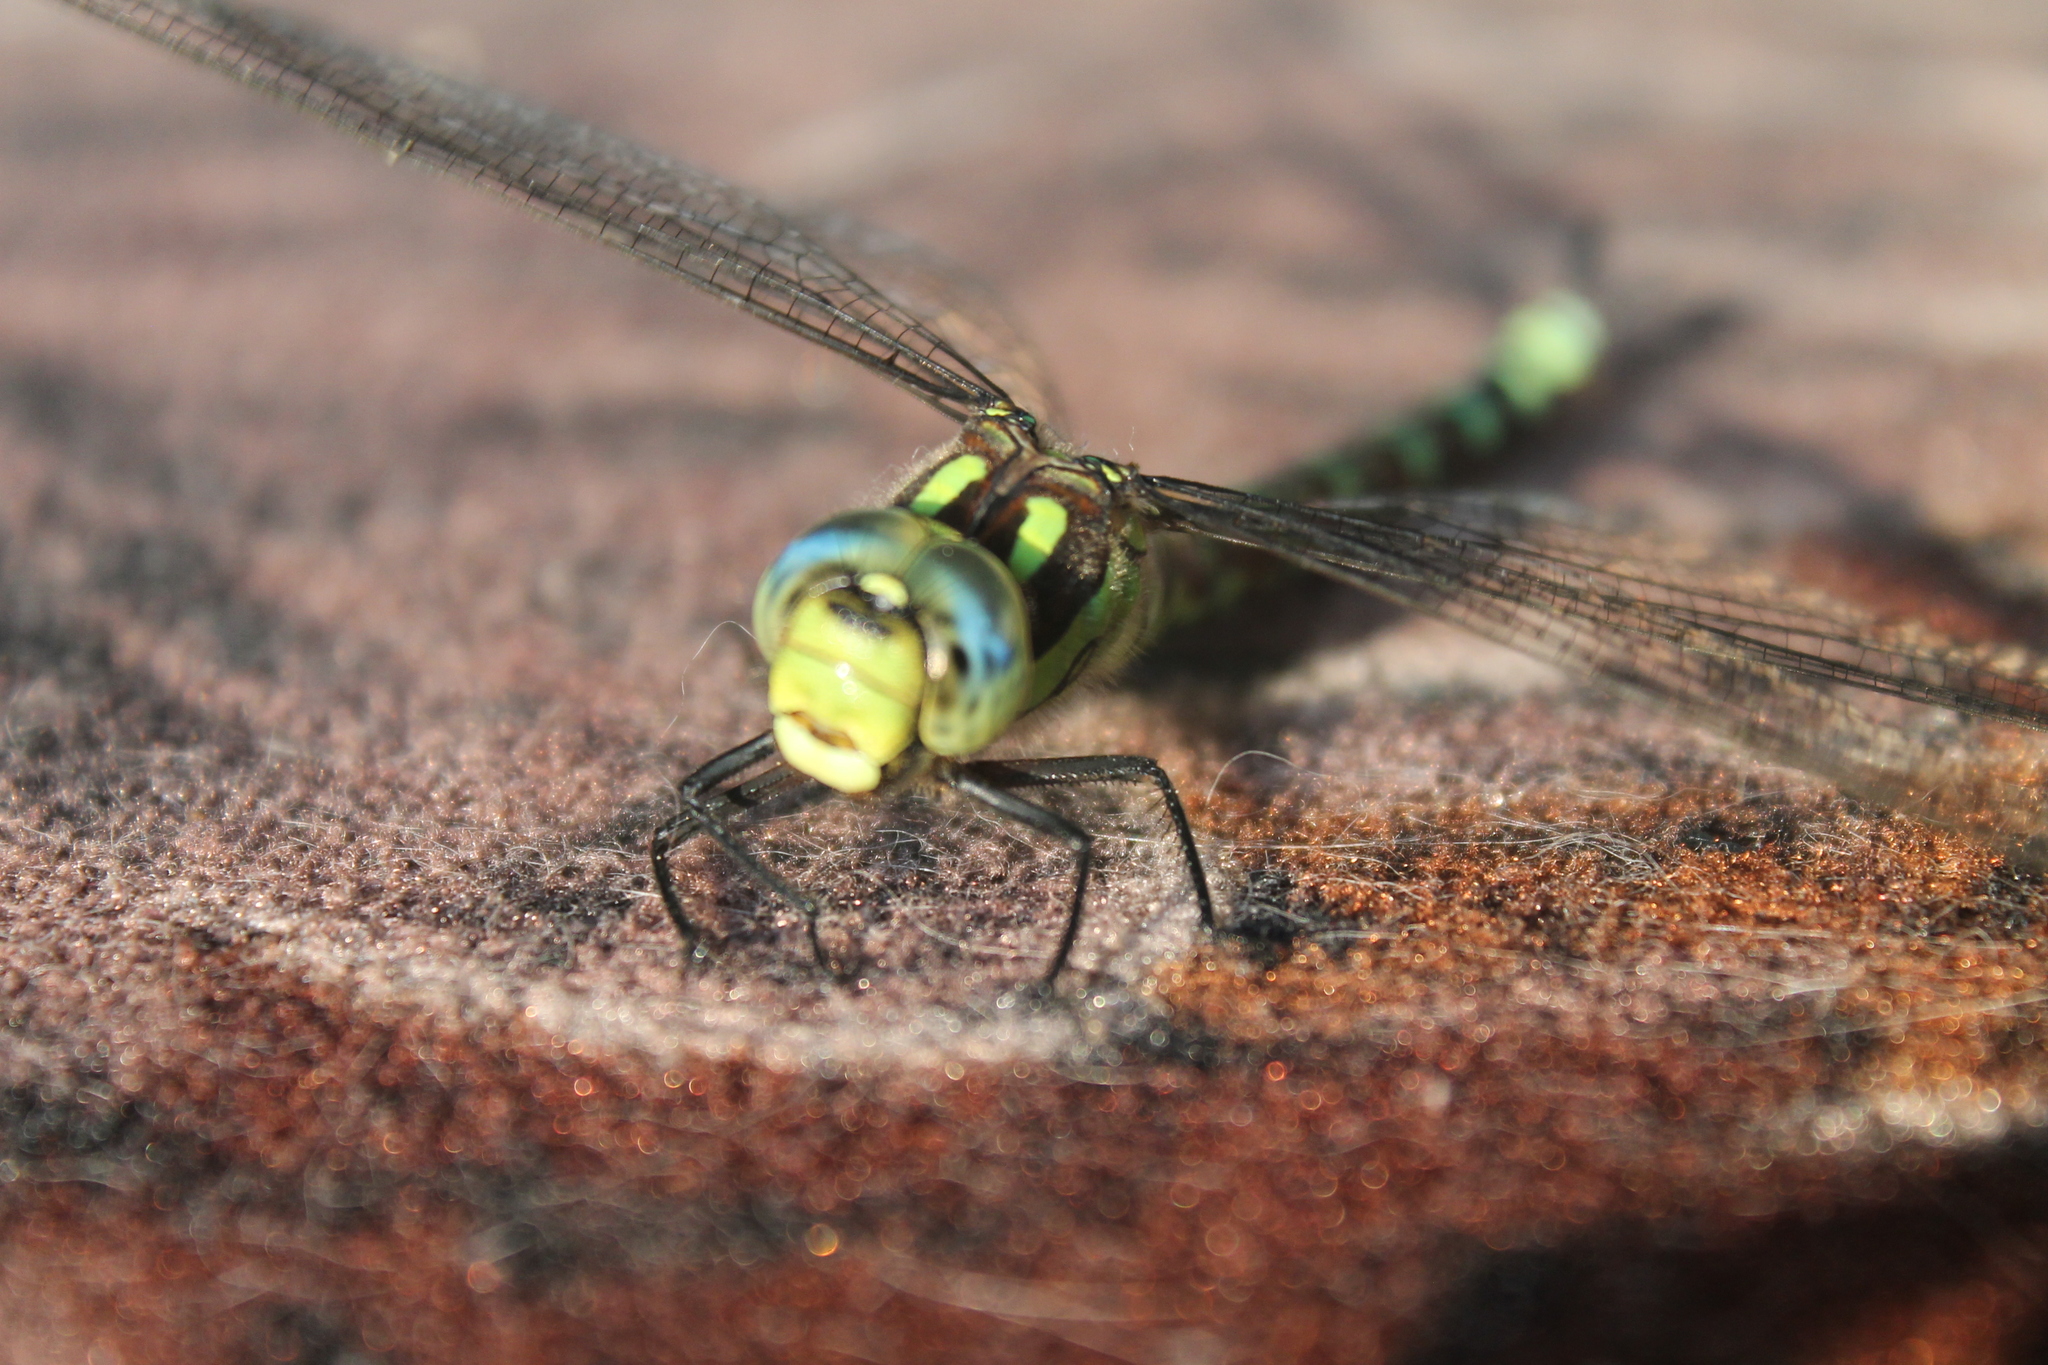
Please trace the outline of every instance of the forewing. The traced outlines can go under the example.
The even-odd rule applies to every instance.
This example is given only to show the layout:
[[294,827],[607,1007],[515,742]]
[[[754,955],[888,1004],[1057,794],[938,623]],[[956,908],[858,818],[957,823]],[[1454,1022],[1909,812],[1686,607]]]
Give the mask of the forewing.
[[940,328],[857,273],[784,215],[737,187],[574,119],[353,46],[294,18],[202,0],[66,0],[76,7],[136,32],[375,143],[393,157],[469,179],[545,217],[682,278],[719,298],[865,365],[959,420],[1010,399]]
[[799,216],[803,232],[903,308],[917,316],[1018,407],[1059,427],[1064,426],[1060,400],[1043,357],[998,293],[969,270],[924,243],[848,215],[833,213]]
[[1142,485],[1164,525],[1253,546],[1661,704],[1773,758],[1825,775],[1855,793],[2014,844],[2037,859],[2048,849],[2048,735],[2048,660],[2015,647],[1957,645],[1918,623],[1891,621],[1764,574],[1670,561],[1636,540],[1610,535],[1526,499],[1469,496],[1384,499],[1326,507],[1286,503],[1184,481],[1146,477]]

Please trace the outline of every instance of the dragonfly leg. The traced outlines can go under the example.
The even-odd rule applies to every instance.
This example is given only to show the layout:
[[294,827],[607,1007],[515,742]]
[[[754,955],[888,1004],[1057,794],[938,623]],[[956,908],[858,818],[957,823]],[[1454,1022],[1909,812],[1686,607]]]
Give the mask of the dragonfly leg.
[[1078,933],[1093,856],[1093,837],[1084,829],[1062,815],[1017,796],[980,773],[984,765],[963,766],[940,773],[941,781],[1006,817],[1068,844],[1075,858],[1075,876],[1066,926],[1042,983],[1049,988],[1064,967]]
[[974,764],[974,770],[990,782],[1006,788],[1065,785],[1098,782],[1149,782],[1157,788],[1173,825],[1196,898],[1203,928],[1214,931],[1216,922],[1211,893],[1189,820],[1173,783],[1162,767],[1152,758],[1134,755],[1098,755],[1022,761],[991,761]]
[[[712,946],[684,909],[669,864],[669,855],[700,834],[715,841],[755,883],[803,912],[814,959],[828,971],[837,971],[819,936],[819,908],[815,900],[778,875],[747,847],[731,826],[734,818],[751,814],[791,814],[830,799],[836,793],[784,765],[776,755],[772,734],[762,734],[714,758],[677,782],[678,811],[656,828],[650,840],[650,858],[656,885],[670,918],[692,957],[709,956]],[[749,778],[747,770],[767,760],[770,766]]]

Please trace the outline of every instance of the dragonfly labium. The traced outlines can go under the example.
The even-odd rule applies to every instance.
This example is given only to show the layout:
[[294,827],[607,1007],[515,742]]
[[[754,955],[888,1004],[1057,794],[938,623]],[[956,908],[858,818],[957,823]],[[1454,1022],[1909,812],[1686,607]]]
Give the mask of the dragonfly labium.
[[651,835],[652,873],[675,928],[697,956],[717,943],[690,915],[668,866],[671,853],[700,835],[715,841],[758,886],[802,909],[816,960],[829,967],[816,900],[781,877],[742,837],[750,822],[844,796],[867,797],[935,783],[1067,845],[1075,862],[1064,926],[1044,972],[1048,983],[1065,967],[1081,924],[1093,857],[1089,832],[1024,792],[1081,782],[1149,784],[1164,800],[1202,924],[1216,925],[1213,899],[1189,821],[1167,773],[1151,758],[1121,754],[999,762],[977,757],[1018,721],[1113,673],[1166,624],[1207,610],[1243,586],[1236,546],[1340,580],[1623,689],[1860,794],[2035,852],[2045,840],[2039,763],[2014,736],[2048,726],[2043,662],[2011,648],[1966,645],[1761,576],[1682,566],[1522,498],[1411,491],[1485,459],[1547,416],[1596,372],[1604,343],[1599,315],[1577,294],[1554,293],[1511,313],[1479,378],[1404,424],[1243,492],[1140,471],[1056,436],[973,310],[923,304],[866,266],[850,239],[807,226],[725,181],[574,120],[346,43],[302,21],[212,0],[67,0],[358,135],[398,159],[460,176],[844,357],[914,394],[960,427],[888,505],[840,513],[799,537],[765,570],[753,606],[754,634],[767,661],[771,729],[715,757],[677,782],[678,808]]

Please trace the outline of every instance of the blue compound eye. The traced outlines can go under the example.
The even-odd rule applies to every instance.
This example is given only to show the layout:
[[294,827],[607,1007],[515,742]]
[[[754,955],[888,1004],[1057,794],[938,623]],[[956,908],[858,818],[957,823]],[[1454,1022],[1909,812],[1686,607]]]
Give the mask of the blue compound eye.
[[1020,586],[993,556],[977,544],[959,542],[930,546],[903,575],[925,643],[927,684],[920,716],[919,738],[930,751],[947,756],[968,755],[994,742],[1024,708],[1032,678],[1027,616]]
[[753,605],[754,634],[764,656],[772,662],[781,647],[792,611],[803,598],[831,586],[856,583],[866,574],[901,580],[903,570],[934,537],[934,533],[953,534],[933,523],[899,508],[864,509],[836,516],[794,539],[761,577]]

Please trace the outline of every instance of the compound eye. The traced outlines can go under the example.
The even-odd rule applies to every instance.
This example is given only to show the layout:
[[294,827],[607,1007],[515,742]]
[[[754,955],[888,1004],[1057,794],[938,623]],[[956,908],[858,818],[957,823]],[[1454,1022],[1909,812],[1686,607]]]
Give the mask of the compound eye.
[[1031,678],[1028,620],[1019,582],[987,550],[944,526],[899,507],[843,513],[794,541],[762,578],[754,603],[755,638],[770,663],[770,693],[783,755],[793,766],[842,791],[866,790],[879,781],[881,768],[906,749],[913,737],[935,754],[952,757],[974,753],[997,738],[1026,706]]
[[851,584],[883,605],[898,611],[908,609],[910,593],[902,572],[936,536],[953,534],[901,508],[855,510],[832,518],[793,540],[763,575],[754,599],[753,622],[756,642],[771,663],[780,647],[797,604],[815,593]]
[[925,639],[928,680],[919,723],[919,739],[930,751],[945,756],[964,756],[989,745],[1020,714],[1027,699],[1031,673],[1027,618],[1021,591],[1015,579],[988,552],[972,542],[934,546],[905,573],[917,620]]

